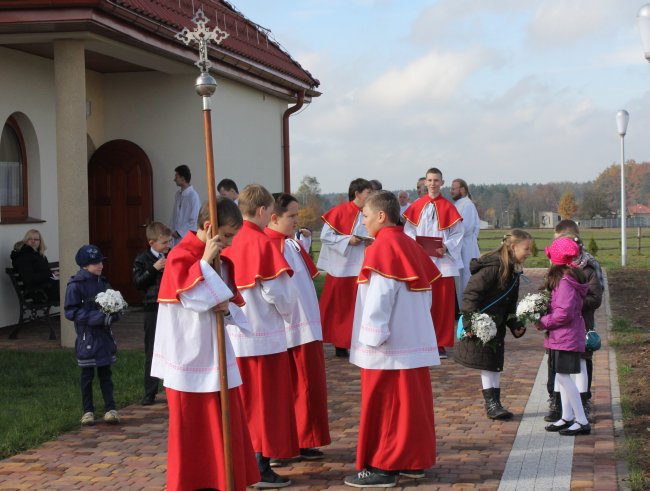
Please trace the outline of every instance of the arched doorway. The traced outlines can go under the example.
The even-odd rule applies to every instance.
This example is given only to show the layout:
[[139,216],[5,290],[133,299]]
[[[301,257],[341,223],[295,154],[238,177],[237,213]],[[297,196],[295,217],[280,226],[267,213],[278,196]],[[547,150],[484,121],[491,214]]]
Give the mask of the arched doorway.
[[146,247],[145,226],[152,221],[153,212],[152,171],[150,162],[145,152],[138,145],[126,140],[114,140],[101,145],[92,156],[88,164],[90,239],[91,243],[96,244],[108,259],[104,264],[104,273],[113,288],[120,291],[129,303],[140,303],[143,295],[132,286],[131,276],[133,261],[138,252]]

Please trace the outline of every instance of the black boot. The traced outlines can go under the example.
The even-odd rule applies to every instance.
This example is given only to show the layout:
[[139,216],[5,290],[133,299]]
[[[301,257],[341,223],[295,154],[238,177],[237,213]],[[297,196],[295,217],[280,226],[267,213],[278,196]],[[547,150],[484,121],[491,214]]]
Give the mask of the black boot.
[[593,423],[594,422],[592,413],[591,415],[592,409],[592,407],[591,402],[588,396],[588,393],[580,393],[582,404],[585,414],[586,417],[589,423]]
[[561,397],[559,392],[554,392],[549,399],[549,411],[545,417],[544,416],[544,421],[549,422],[553,422],[557,421],[561,418],[562,414]]
[[485,401],[485,407],[487,416],[491,419],[507,419],[509,414],[498,402],[495,388],[490,388],[488,389],[483,389],[482,391]]
[[497,401],[498,405],[506,412],[506,415],[501,419],[508,419],[513,417],[513,413],[512,413],[505,408],[503,406],[500,399],[500,388],[494,388]]

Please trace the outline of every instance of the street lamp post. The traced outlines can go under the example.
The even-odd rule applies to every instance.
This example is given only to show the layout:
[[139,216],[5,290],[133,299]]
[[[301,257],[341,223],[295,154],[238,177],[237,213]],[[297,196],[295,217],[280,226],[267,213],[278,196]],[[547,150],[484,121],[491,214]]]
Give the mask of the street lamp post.
[[649,3],[642,6],[639,11],[637,15],[637,21],[641,37],[642,45],[643,43],[644,54],[647,61],[650,62],[650,3]]
[[[206,178],[208,186],[208,193],[209,213],[212,235],[218,235],[217,201],[216,196],[211,117],[210,98],[216,90],[217,82],[209,72],[211,65],[208,54],[208,48],[210,41],[219,44],[228,37],[228,33],[217,27],[211,29],[207,27],[208,19],[201,8],[196,13],[192,20],[196,27],[192,30],[186,27],[181,30],[175,37],[187,45],[194,43],[198,45],[199,53],[199,59],[195,64],[200,70],[200,74],[196,80],[195,87],[197,94],[202,98],[204,131],[204,143],[206,158]],[[216,316],[217,354],[218,361],[223,445],[225,476],[225,491],[232,491],[234,487],[234,480],[230,420],[229,387],[227,373],[226,344],[226,336],[223,312],[218,311]],[[219,275],[221,271],[219,256],[212,265]]]
[[621,139],[621,265],[626,266],[627,253],[626,252],[626,204],[625,189],[624,166],[625,162],[624,147],[624,137],[625,137],[629,120],[629,113],[625,110],[619,110],[616,116],[616,120],[618,133]]

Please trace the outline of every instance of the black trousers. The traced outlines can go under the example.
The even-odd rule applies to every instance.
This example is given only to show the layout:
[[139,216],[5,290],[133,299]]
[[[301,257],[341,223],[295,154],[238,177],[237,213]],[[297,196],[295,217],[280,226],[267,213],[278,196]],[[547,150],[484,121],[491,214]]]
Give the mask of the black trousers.
[[144,340],[145,359],[144,374],[144,387],[145,397],[150,398],[154,398],[158,392],[159,388],[159,379],[150,375],[153,355],[157,316],[157,308],[151,311],[145,310],[144,315],[144,331],[145,335]]
[[111,365],[99,367],[81,367],[81,374],[80,383],[84,413],[89,412],[94,412],[93,395],[92,384],[94,376],[95,368],[100,382],[100,387],[104,401],[105,411],[116,409],[113,394],[113,387]]

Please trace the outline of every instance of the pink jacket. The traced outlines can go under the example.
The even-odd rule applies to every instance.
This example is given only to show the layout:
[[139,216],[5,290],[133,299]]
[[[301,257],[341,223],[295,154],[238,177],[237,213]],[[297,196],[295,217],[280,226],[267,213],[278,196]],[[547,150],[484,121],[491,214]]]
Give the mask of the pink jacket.
[[570,276],[564,276],[552,292],[549,313],[541,318],[539,323],[543,329],[548,331],[544,343],[544,347],[556,350],[579,352],[585,352],[585,324],[581,313],[584,299],[587,293],[588,285],[580,283]]

